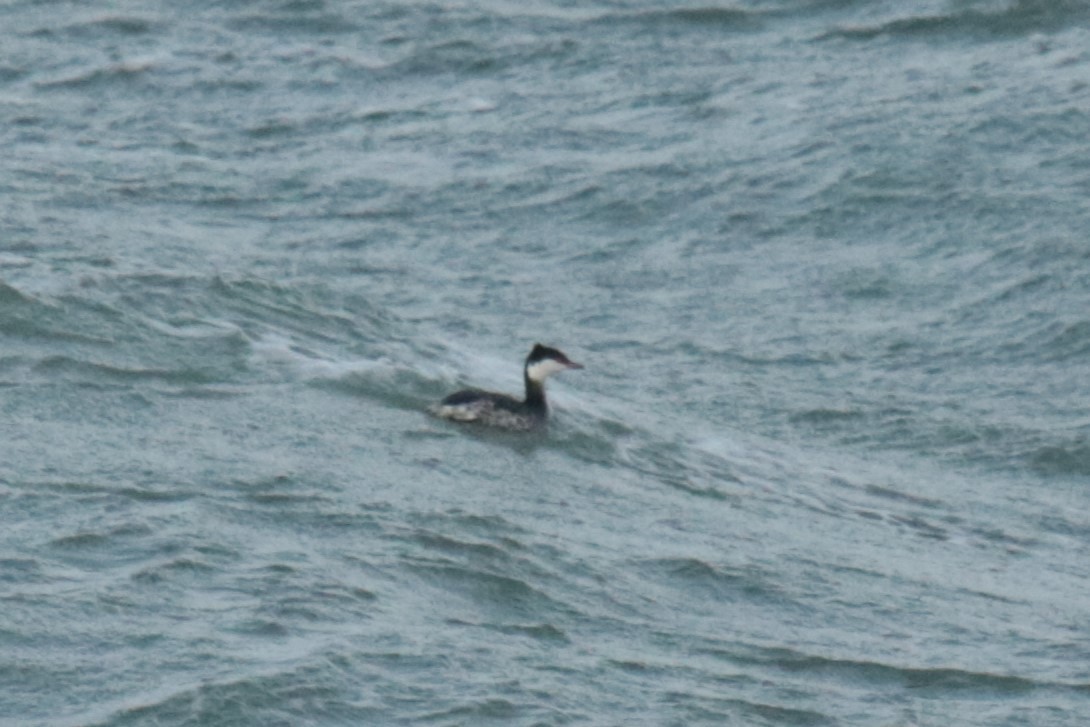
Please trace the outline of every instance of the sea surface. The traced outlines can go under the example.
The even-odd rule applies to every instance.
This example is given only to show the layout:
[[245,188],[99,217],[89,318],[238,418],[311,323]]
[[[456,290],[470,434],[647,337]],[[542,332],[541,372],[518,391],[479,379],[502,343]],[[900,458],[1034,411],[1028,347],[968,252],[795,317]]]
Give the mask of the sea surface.
[[[0,726],[652,725],[1083,726],[1090,724],[1090,4],[1082,0],[485,0],[10,1],[0,11]],[[427,405],[465,385],[519,393],[523,357],[540,340],[586,366],[550,379],[551,427],[535,435],[496,432],[429,418]]]

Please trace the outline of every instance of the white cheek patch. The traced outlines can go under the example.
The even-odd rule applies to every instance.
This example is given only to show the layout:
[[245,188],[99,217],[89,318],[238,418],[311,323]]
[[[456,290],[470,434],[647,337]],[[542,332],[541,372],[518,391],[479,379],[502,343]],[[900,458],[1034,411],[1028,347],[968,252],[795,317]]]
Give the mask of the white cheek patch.
[[565,370],[569,367],[552,359],[543,359],[527,366],[527,375],[532,381],[541,382],[551,375]]

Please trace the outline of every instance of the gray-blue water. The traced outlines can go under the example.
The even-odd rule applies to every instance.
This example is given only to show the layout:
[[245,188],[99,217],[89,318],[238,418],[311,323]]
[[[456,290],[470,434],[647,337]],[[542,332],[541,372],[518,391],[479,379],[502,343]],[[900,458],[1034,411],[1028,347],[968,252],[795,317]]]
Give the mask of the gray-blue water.
[[[54,2],[15,0],[0,10],[0,725],[1086,725],[1090,715],[1090,8],[1083,0],[450,1]],[[536,340],[557,346],[587,367],[549,381],[554,422],[543,437],[487,432],[428,418],[427,404],[464,385],[519,392],[522,359]]]

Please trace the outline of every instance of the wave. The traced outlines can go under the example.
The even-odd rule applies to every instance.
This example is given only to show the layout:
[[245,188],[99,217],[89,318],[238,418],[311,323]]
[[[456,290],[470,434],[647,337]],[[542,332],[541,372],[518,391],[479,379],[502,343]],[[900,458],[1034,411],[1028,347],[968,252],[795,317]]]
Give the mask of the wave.
[[99,39],[105,36],[139,36],[151,33],[161,27],[158,23],[146,16],[126,15],[103,15],[95,14],[86,19],[67,23],[59,27],[52,25],[43,26],[31,31],[30,34],[37,37],[58,36],[66,38]]
[[55,79],[38,81],[34,85],[42,90],[61,89],[69,89],[90,90],[114,87],[128,87],[135,81],[141,80],[160,65],[156,59],[147,58],[130,60],[89,69],[73,75]]
[[763,27],[767,12],[738,7],[726,7],[711,5],[694,5],[664,9],[640,10],[625,12],[611,12],[599,16],[595,22],[605,25],[614,25],[621,23],[641,25],[651,29],[663,29],[673,25],[683,25],[688,27],[720,32],[727,31],[757,31]]
[[178,483],[172,483],[165,487],[157,478],[149,477],[150,482],[131,483],[80,481],[66,481],[40,480],[24,482],[20,489],[28,493],[32,492],[36,495],[83,499],[96,499],[104,496],[137,502],[172,502],[188,500],[196,496],[197,492]]
[[685,600],[695,597],[712,598],[717,603],[743,600],[747,602],[766,602],[783,609],[792,599],[775,582],[775,577],[762,572],[752,564],[739,567],[716,564],[694,557],[670,557],[644,560],[637,564],[638,569],[651,578],[667,584]]
[[[167,686],[135,694],[117,703],[92,709],[90,719],[85,708],[83,718],[69,722],[100,727],[125,727],[129,725],[229,723],[240,724],[275,724],[311,720],[322,714],[351,714],[354,721],[365,723],[376,715],[365,706],[351,705],[337,700],[331,685],[339,682],[332,664],[287,666],[280,669],[259,671],[243,664],[235,664],[230,676],[225,669],[215,670],[215,676],[192,682],[185,678],[174,680]],[[239,676],[248,670],[256,673]]]
[[875,687],[912,689],[918,696],[943,695],[960,699],[1016,696],[1040,689],[1082,692],[1090,688],[1090,684],[1056,681],[1019,675],[980,671],[944,666],[924,666],[815,655],[791,649],[750,646],[728,650],[714,648],[705,651],[711,656],[749,667],[759,666],[793,674],[804,673],[812,677],[834,678],[841,683],[867,684]]
[[212,394],[231,394],[227,387],[249,380],[258,382],[281,367],[282,361],[322,363],[347,348],[376,344],[391,335],[396,340],[394,317],[362,296],[335,296],[324,288],[283,286],[260,280],[158,274],[104,275],[85,279],[81,288],[53,296],[32,296],[6,285],[0,285],[0,329],[10,340],[1,368],[12,378],[19,374],[39,379],[112,385],[156,381],[174,386],[208,388]]
[[1052,477],[1074,477],[1081,478],[1090,477],[1090,436],[1083,436],[1071,440],[1043,445],[1023,455],[1032,469],[1039,474]]
[[1043,346],[1043,360],[1057,362],[1065,362],[1073,359],[1083,361],[1090,353],[1090,318],[1071,321],[1058,321],[1046,327],[1048,339]]
[[54,381],[66,379],[89,383],[109,384],[114,383],[127,384],[135,382],[152,380],[177,385],[203,385],[220,382],[221,378],[200,370],[180,368],[166,369],[121,366],[62,356],[49,356],[36,363],[31,369],[34,374]]
[[13,339],[38,344],[51,341],[82,344],[105,345],[110,343],[111,337],[100,332],[104,326],[89,325],[89,318],[99,317],[103,324],[117,315],[110,307],[63,297],[55,298],[24,293],[15,287],[0,282],[0,332]]
[[310,35],[331,36],[355,33],[359,32],[359,25],[343,14],[328,11],[317,4],[301,3],[286,3],[281,6],[286,9],[297,8],[299,12],[291,12],[251,14],[232,17],[225,25],[232,30],[247,34],[256,33],[269,33],[278,36],[305,36]]
[[1078,0],[1017,0],[996,11],[979,10],[971,6],[945,14],[925,15],[898,18],[873,25],[841,27],[823,34],[819,39],[839,38],[851,40],[869,40],[882,37],[909,39],[943,39],[951,36],[1018,37],[1039,33],[1057,32],[1086,22],[1090,15],[1090,10],[1085,3]]

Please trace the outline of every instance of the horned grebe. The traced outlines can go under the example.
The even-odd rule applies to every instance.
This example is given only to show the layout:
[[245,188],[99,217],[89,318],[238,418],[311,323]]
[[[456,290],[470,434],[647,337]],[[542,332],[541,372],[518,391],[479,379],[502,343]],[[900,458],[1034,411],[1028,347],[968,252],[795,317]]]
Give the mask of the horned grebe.
[[544,390],[544,381],[550,375],[568,369],[583,369],[582,365],[572,362],[561,351],[537,343],[526,359],[524,369],[525,399],[521,401],[511,396],[475,389],[462,390],[452,394],[430,408],[431,412],[439,417],[462,422],[473,422],[512,430],[529,431],[545,424],[548,410]]

